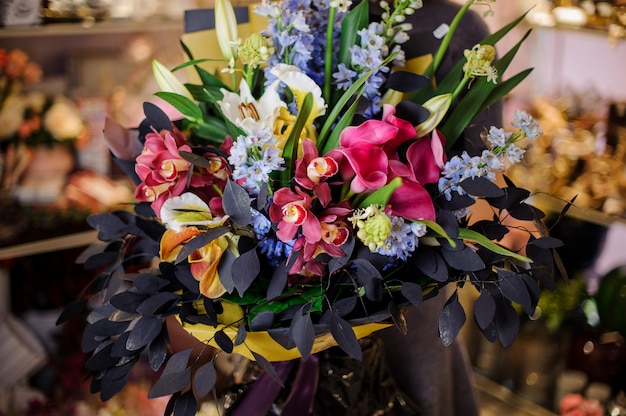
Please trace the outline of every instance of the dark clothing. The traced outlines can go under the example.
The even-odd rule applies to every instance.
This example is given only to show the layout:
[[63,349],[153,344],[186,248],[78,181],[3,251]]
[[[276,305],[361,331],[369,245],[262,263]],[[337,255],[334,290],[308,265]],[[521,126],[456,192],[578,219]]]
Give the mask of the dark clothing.
[[[424,416],[440,416],[459,415],[470,416],[479,414],[477,403],[473,388],[471,367],[468,360],[464,344],[458,339],[448,347],[443,346],[438,334],[438,319],[447,298],[445,289],[438,296],[410,309],[406,318],[408,326],[408,332],[405,336],[394,327],[380,332],[385,345],[387,362],[399,388],[420,406]],[[461,6],[448,0],[424,0],[424,6],[407,19],[413,26],[412,39],[407,45],[403,45],[408,59],[428,53],[434,53],[440,42],[431,33],[442,23],[450,23]],[[477,44],[489,34],[486,24],[478,14],[470,10],[464,17],[454,35],[448,51],[438,72],[441,78],[463,57],[463,51]],[[498,103],[480,115],[465,133],[467,140],[479,141],[480,133],[492,126],[501,127],[501,104]]]

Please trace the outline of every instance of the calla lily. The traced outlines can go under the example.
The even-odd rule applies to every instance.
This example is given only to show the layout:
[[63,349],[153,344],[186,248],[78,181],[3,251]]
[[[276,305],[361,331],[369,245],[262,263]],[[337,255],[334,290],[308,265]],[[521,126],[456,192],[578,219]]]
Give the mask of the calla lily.
[[222,89],[223,99],[218,103],[224,115],[233,123],[249,134],[264,127],[268,127],[271,131],[275,132],[276,125],[276,121],[280,114],[281,108],[286,108],[286,104],[280,99],[277,90],[279,82],[277,81],[268,86],[259,100],[254,98],[247,83],[243,79],[240,84],[239,94]]
[[218,42],[223,55],[228,61],[230,61],[236,58],[235,45],[238,40],[237,22],[233,6],[229,0],[215,0],[215,28]]
[[279,64],[272,68],[270,72],[286,85],[287,85],[294,95],[298,108],[301,108],[302,104],[307,93],[311,93],[313,97],[313,106],[309,116],[305,124],[307,127],[312,126],[313,121],[320,116],[325,114],[326,108],[326,104],[322,96],[322,90],[315,81],[305,74],[296,66],[284,64]]
[[201,198],[194,194],[188,192],[179,196],[168,199],[163,205],[160,212],[160,216],[161,220],[169,229],[178,230],[185,226],[206,226],[210,228],[222,225],[228,216],[216,218],[213,217],[209,207]]
[[449,94],[444,94],[433,97],[424,103],[422,106],[431,112],[430,116],[422,123],[415,127],[417,137],[422,137],[430,133],[437,127],[444,117],[450,107],[452,100],[452,95],[448,93]]
[[157,83],[162,91],[175,93],[184,96],[190,100],[194,101],[193,97],[184,85],[175,77],[173,73],[162,64],[156,60],[152,60],[152,66],[153,74]]

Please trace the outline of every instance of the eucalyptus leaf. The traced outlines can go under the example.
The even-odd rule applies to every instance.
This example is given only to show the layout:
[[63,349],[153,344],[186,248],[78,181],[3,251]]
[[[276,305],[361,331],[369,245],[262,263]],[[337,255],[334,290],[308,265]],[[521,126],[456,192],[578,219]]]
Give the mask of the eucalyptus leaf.
[[355,334],[351,326],[347,321],[340,317],[334,310],[330,319],[330,330],[333,337],[342,350],[351,357],[358,360],[362,360],[362,351]]
[[231,231],[231,227],[227,226],[221,226],[219,227],[212,228],[190,240],[189,242],[185,243],[176,258],[175,263],[179,263],[186,260],[193,252],[205,246],[217,238]]
[[156,337],[150,344],[148,350],[148,361],[151,368],[155,372],[159,370],[165,361],[167,354],[167,347],[164,336],[160,337]]
[[313,324],[309,313],[305,313],[305,309],[307,305],[305,305],[299,309],[293,318],[290,327],[290,334],[303,360],[307,360],[311,354],[312,349],[315,337],[315,333],[313,328]]
[[126,348],[130,351],[134,351],[147,345],[160,334],[163,326],[163,321],[159,318],[147,316],[144,316],[137,321],[132,329],[129,337],[126,343]]
[[153,398],[167,396],[182,391],[190,382],[192,373],[190,368],[186,368],[180,371],[164,373],[161,376],[153,385],[148,394],[148,398],[152,399]]
[[199,366],[193,376],[193,386],[196,393],[200,398],[207,396],[215,386],[217,379],[217,372],[215,368],[214,363],[211,361]]
[[234,285],[240,296],[244,296],[245,293],[260,273],[260,260],[255,249],[253,249],[241,254],[233,261],[233,270],[237,271],[232,275]]
[[251,223],[252,216],[250,208],[251,200],[247,191],[240,185],[229,179],[224,190],[222,201],[223,207],[226,214],[229,215],[232,221],[239,225],[247,225]]
[[192,391],[187,391],[176,398],[174,406],[174,416],[195,416],[198,410],[198,406],[195,398]]
[[487,329],[492,322],[494,321],[496,309],[496,305],[494,299],[487,290],[482,290],[480,294],[475,303],[474,308],[474,313],[475,319],[480,329],[483,330]]
[[231,339],[230,338],[223,330],[220,330],[215,332],[214,339],[217,344],[224,352],[228,353],[232,353],[234,345]]
[[148,102],[143,102],[143,109],[146,119],[150,126],[154,128],[157,131],[166,130],[171,131],[172,127],[172,123],[166,113],[162,110],[156,105],[152,103]]

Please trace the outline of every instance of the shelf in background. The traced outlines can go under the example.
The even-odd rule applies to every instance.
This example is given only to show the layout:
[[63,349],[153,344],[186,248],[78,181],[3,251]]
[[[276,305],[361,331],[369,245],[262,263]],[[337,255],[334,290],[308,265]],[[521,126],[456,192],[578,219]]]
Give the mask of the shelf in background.
[[183,20],[167,20],[155,18],[143,21],[127,20],[122,20],[88,21],[72,23],[53,23],[36,26],[0,28],[0,39],[19,38],[34,38],[39,37],[89,35],[103,35],[158,31],[178,31],[182,33],[183,29]]

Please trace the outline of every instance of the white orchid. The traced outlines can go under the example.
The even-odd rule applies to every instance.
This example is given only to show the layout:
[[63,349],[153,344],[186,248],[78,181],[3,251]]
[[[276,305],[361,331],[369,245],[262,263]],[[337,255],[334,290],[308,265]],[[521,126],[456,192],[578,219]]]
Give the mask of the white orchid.
[[165,224],[168,229],[179,230],[186,226],[206,226],[210,228],[222,225],[229,216],[217,217],[213,217],[209,207],[202,199],[195,194],[187,192],[179,196],[172,197],[166,200],[161,209],[160,214],[161,221]]

